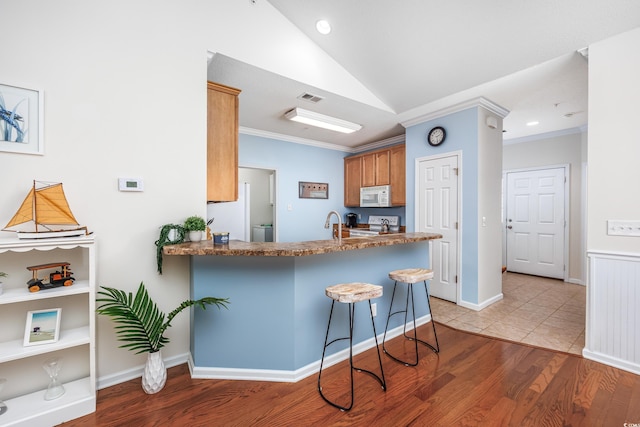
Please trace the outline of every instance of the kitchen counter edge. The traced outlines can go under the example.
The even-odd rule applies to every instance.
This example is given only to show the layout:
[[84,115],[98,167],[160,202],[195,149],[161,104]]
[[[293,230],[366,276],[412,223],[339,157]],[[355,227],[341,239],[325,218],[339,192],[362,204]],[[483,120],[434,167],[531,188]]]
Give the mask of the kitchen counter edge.
[[340,244],[337,239],[281,243],[267,242],[248,242],[233,240],[224,245],[214,245],[211,240],[196,242],[189,242],[173,245],[168,245],[163,248],[163,255],[193,255],[200,256],[204,255],[225,256],[304,256],[362,249],[411,243],[442,238],[442,235],[433,233],[416,232],[414,233],[398,233],[367,237],[343,238]]

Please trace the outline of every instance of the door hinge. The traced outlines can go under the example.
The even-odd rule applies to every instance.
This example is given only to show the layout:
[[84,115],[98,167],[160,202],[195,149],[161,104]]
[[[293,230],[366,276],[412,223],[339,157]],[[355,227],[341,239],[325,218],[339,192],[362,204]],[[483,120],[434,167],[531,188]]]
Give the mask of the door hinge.
[[455,278],[455,282],[457,285],[458,281],[458,277],[456,274]]
[[458,168],[453,168],[454,172],[455,170],[455,175],[458,176]]
[[456,222],[455,225],[455,229],[458,230],[458,222]]

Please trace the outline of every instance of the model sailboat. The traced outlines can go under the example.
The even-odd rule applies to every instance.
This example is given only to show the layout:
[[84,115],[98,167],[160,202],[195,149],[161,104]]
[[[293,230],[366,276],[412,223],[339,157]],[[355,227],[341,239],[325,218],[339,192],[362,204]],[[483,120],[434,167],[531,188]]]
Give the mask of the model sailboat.
[[[33,239],[78,236],[84,234],[89,234],[86,227],[80,227],[69,206],[61,183],[46,183],[34,181],[33,186],[15,215],[3,229],[7,231],[16,231],[18,238],[25,239]],[[23,224],[32,229],[27,230]],[[60,226],[60,229],[53,229]]]

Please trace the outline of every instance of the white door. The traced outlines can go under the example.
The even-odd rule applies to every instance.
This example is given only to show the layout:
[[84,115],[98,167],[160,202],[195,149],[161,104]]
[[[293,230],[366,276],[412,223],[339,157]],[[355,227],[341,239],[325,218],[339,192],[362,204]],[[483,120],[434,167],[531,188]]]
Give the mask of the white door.
[[442,234],[443,238],[432,240],[431,250],[432,266],[434,276],[430,286],[431,295],[457,303],[458,217],[458,156],[420,160],[417,169],[418,176],[417,219],[417,231]]
[[515,172],[508,172],[506,178],[506,238],[507,244],[506,249],[507,267],[508,271],[554,278],[564,279],[565,201],[565,168],[554,168],[550,169]]

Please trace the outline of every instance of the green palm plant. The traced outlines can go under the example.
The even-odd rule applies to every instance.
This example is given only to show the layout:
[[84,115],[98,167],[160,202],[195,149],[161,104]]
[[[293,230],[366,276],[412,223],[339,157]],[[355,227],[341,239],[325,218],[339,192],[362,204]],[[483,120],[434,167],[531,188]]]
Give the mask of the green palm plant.
[[228,299],[206,297],[196,300],[185,300],[174,310],[166,316],[150,298],[142,281],[134,297],[131,292],[127,293],[118,289],[107,287],[101,287],[104,291],[98,291],[100,297],[95,300],[99,303],[103,303],[96,309],[97,313],[109,316],[119,325],[115,327],[118,340],[127,343],[119,346],[135,352],[137,354],[147,352],[151,353],[156,352],[169,343],[169,339],[163,335],[174,317],[186,308],[194,305],[206,309],[207,304],[227,308]]

